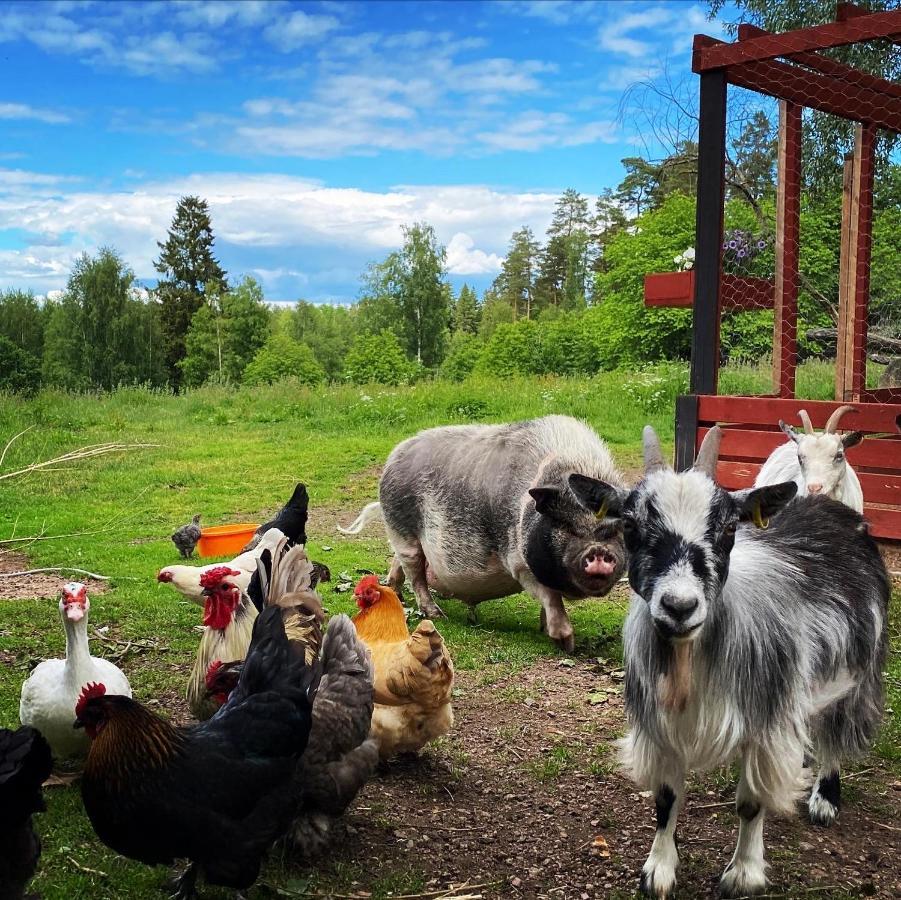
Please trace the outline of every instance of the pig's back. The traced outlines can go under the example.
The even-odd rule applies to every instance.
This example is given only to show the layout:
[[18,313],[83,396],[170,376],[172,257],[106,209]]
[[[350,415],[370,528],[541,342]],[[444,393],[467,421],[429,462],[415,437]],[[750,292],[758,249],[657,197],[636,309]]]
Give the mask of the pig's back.
[[382,512],[389,529],[403,535],[421,537],[426,530],[451,530],[461,539],[492,552],[505,551],[510,529],[515,529],[520,516],[525,492],[545,477],[554,478],[563,470],[574,470],[606,480],[619,480],[606,446],[587,425],[571,417],[555,415],[511,424],[447,426],[426,430],[402,442],[390,454],[379,486]]

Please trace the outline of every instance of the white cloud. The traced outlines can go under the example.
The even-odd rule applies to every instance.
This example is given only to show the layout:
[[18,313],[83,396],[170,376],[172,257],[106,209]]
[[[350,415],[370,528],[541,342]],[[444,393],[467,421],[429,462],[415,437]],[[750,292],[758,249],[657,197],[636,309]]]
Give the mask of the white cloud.
[[502,257],[495,253],[488,253],[475,247],[473,239],[467,234],[460,232],[453,235],[447,246],[447,269],[449,273],[458,275],[493,274],[501,271]]
[[229,23],[252,25],[269,19],[283,4],[276,2],[260,0],[200,0],[177,0],[169,5],[175,9],[179,19],[189,25],[213,28],[220,28]]
[[63,124],[71,121],[70,117],[62,113],[51,110],[33,107],[27,104],[8,102],[4,103],[0,102],[0,119],[21,120],[33,120],[51,124]]
[[[598,30],[598,44],[601,49],[635,58],[652,58],[654,53],[654,42],[647,39],[663,26],[682,16],[682,11],[674,12],[666,6],[660,5],[650,8],[617,16],[615,12],[609,21],[605,22]],[[645,39],[629,36],[634,31],[641,31]]]
[[341,26],[339,20],[333,16],[308,14],[302,10],[295,10],[288,15],[275,21],[264,30],[265,37],[278,49],[286,53],[319,40]]
[[[310,283],[321,283],[322,260],[329,257],[358,274],[367,259],[378,258],[401,244],[403,225],[424,220],[434,226],[439,240],[447,245],[449,269],[456,275],[496,272],[510,234],[525,223],[541,234],[549,224],[557,194],[533,192],[510,192],[477,185],[407,185],[380,191],[328,186],[305,179],[282,175],[207,174],[141,185],[140,190],[113,192],[83,190],[62,178],[21,172],[5,180],[0,169],[0,220],[35,237],[24,250],[0,250],[0,283],[29,285],[42,291],[64,287],[73,262],[82,251],[94,252],[102,245],[114,245],[140,278],[154,278],[153,260],[158,254],[156,241],[165,235],[179,197],[197,193],[209,201],[220,256],[231,271],[257,271],[265,284],[284,294],[305,269],[305,258],[317,269],[308,273]],[[270,264],[263,259],[294,260],[296,265]],[[229,258],[255,261],[230,264]]]
[[27,7],[4,14],[0,21],[0,41],[26,40],[47,52],[77,56],[84,62],[98,67],[123,69],[134,74],[170,76],[188,72],[198,73],[215,69],[222,55],[216,52],[208,36],[200,32],[149,31],[142,20],[135,22],[127,21],[128,14],[135,17],[150,13],[157,7],[145,8],[123,4],[103,4],[102,11],[122,12],[127,20],[118,21],[100,16],[93,18],[94,27],[85,27],[80,22],[54,11],[44,15],[40,6],[35,14]]

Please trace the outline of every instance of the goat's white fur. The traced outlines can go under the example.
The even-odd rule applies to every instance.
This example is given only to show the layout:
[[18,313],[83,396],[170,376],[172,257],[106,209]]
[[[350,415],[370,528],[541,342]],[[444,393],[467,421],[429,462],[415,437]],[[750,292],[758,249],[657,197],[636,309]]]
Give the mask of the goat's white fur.
[[755,481],[755,487],[793,481],[798,487],[798,497],[811,493],[820,493],[846,505],[862,514],[864,500],[861,486],[857,474],[845,457],[843,436],[827,431],[817,433],[806,429],[809,422],[805,412],[801,417],[805,424],[805,433],[799,433],[780,422],[781,427],[788,437],[787,442],[776,448],[765,461]]

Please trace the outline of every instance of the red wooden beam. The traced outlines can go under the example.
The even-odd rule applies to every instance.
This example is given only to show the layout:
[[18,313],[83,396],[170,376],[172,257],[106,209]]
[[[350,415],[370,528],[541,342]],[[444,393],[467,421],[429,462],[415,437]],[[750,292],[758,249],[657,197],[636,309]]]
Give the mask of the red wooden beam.
[[764,60],[731,67],[726,71],[729,83],[847,119],[871,123],[901,134],[901,106],[896,102],[867,88],[852,86],[836,78],[811,72],[798,66]]
[[856,150],[859,162],[854,175],[858,180],[858,206],[851,214],[857,216],[856,272],[852,273],[854,280],[854,334],[852,370],[852,396],[858,399],[866,387],[868,308],[872,238],[873,191],[875,156],[876,128],[870,124],[860,128],[856,140],[858,144]]
[[697,48],[693,58],[692,70],[698,73],[755,61],[762,61],[807,51],[813,51],[881,38],[901,37],[901,11],[893,10],[849,18],[845,21],[830,23],[780,34],[764,35],[736,43]]
[[[786,58],[822,73],[840,78],[848,84],[869,89],[901,100],[901,85],[872,75],[813,52],[791,53]],[[751,24],[743,23],[738,26],[738,37],[740,41],[771,33]]]
[[[651,307],[692,308],[694,299],[695,280],[693,271],[671,273],[653,273],[645,275],[644,290],[645,305]],[[721,276],[721,306],[723,310],[734,311],[754,311],[773,307],[773,283],[765,279],[743,277],[727,274]]]
[[780,397],[794,397],[797,356],[797,339],[799,240],[801,178],[801,145],[802,107],[794,103],[780,100],[779,123],[777,200],[776,267],[774,293],[774,322],[773,385]]
[[[698,399],[698,422],[704,425],[720,422],[773,426],[781,419],[794,423],[798,422],[798,409],[806,409],[815,428],[823,428],[830,415],[842,403],[835,401],[824,401],[754,397],[701,395]],[[897,418],[901,413],[901,402],[887,403],[869,403],[862,402],[854,404],[858,411],[846,414],[842,419],[841,430],[862,430],[868,433],[881,433],[894,434],[898,432]]]

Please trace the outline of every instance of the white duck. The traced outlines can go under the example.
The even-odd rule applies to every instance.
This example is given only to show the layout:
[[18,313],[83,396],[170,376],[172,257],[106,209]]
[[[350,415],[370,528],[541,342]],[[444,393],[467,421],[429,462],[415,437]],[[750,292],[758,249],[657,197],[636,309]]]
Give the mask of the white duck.
[[89,602],[84,584],[73,582],[63,586],[59,608],[66,631],[66,659],[43,660],[32,672],[21,688],[20,721],[39,730],[49,743],[56,761],[84,759],[88,750],[89,740],[85,732],[74,728],[75,707],[82,689],[88,682],[102,682],[110,693],[131,697],[132,693],[128,680],[121,670],[109,661],[91,656],[88,645],[87,629]]

